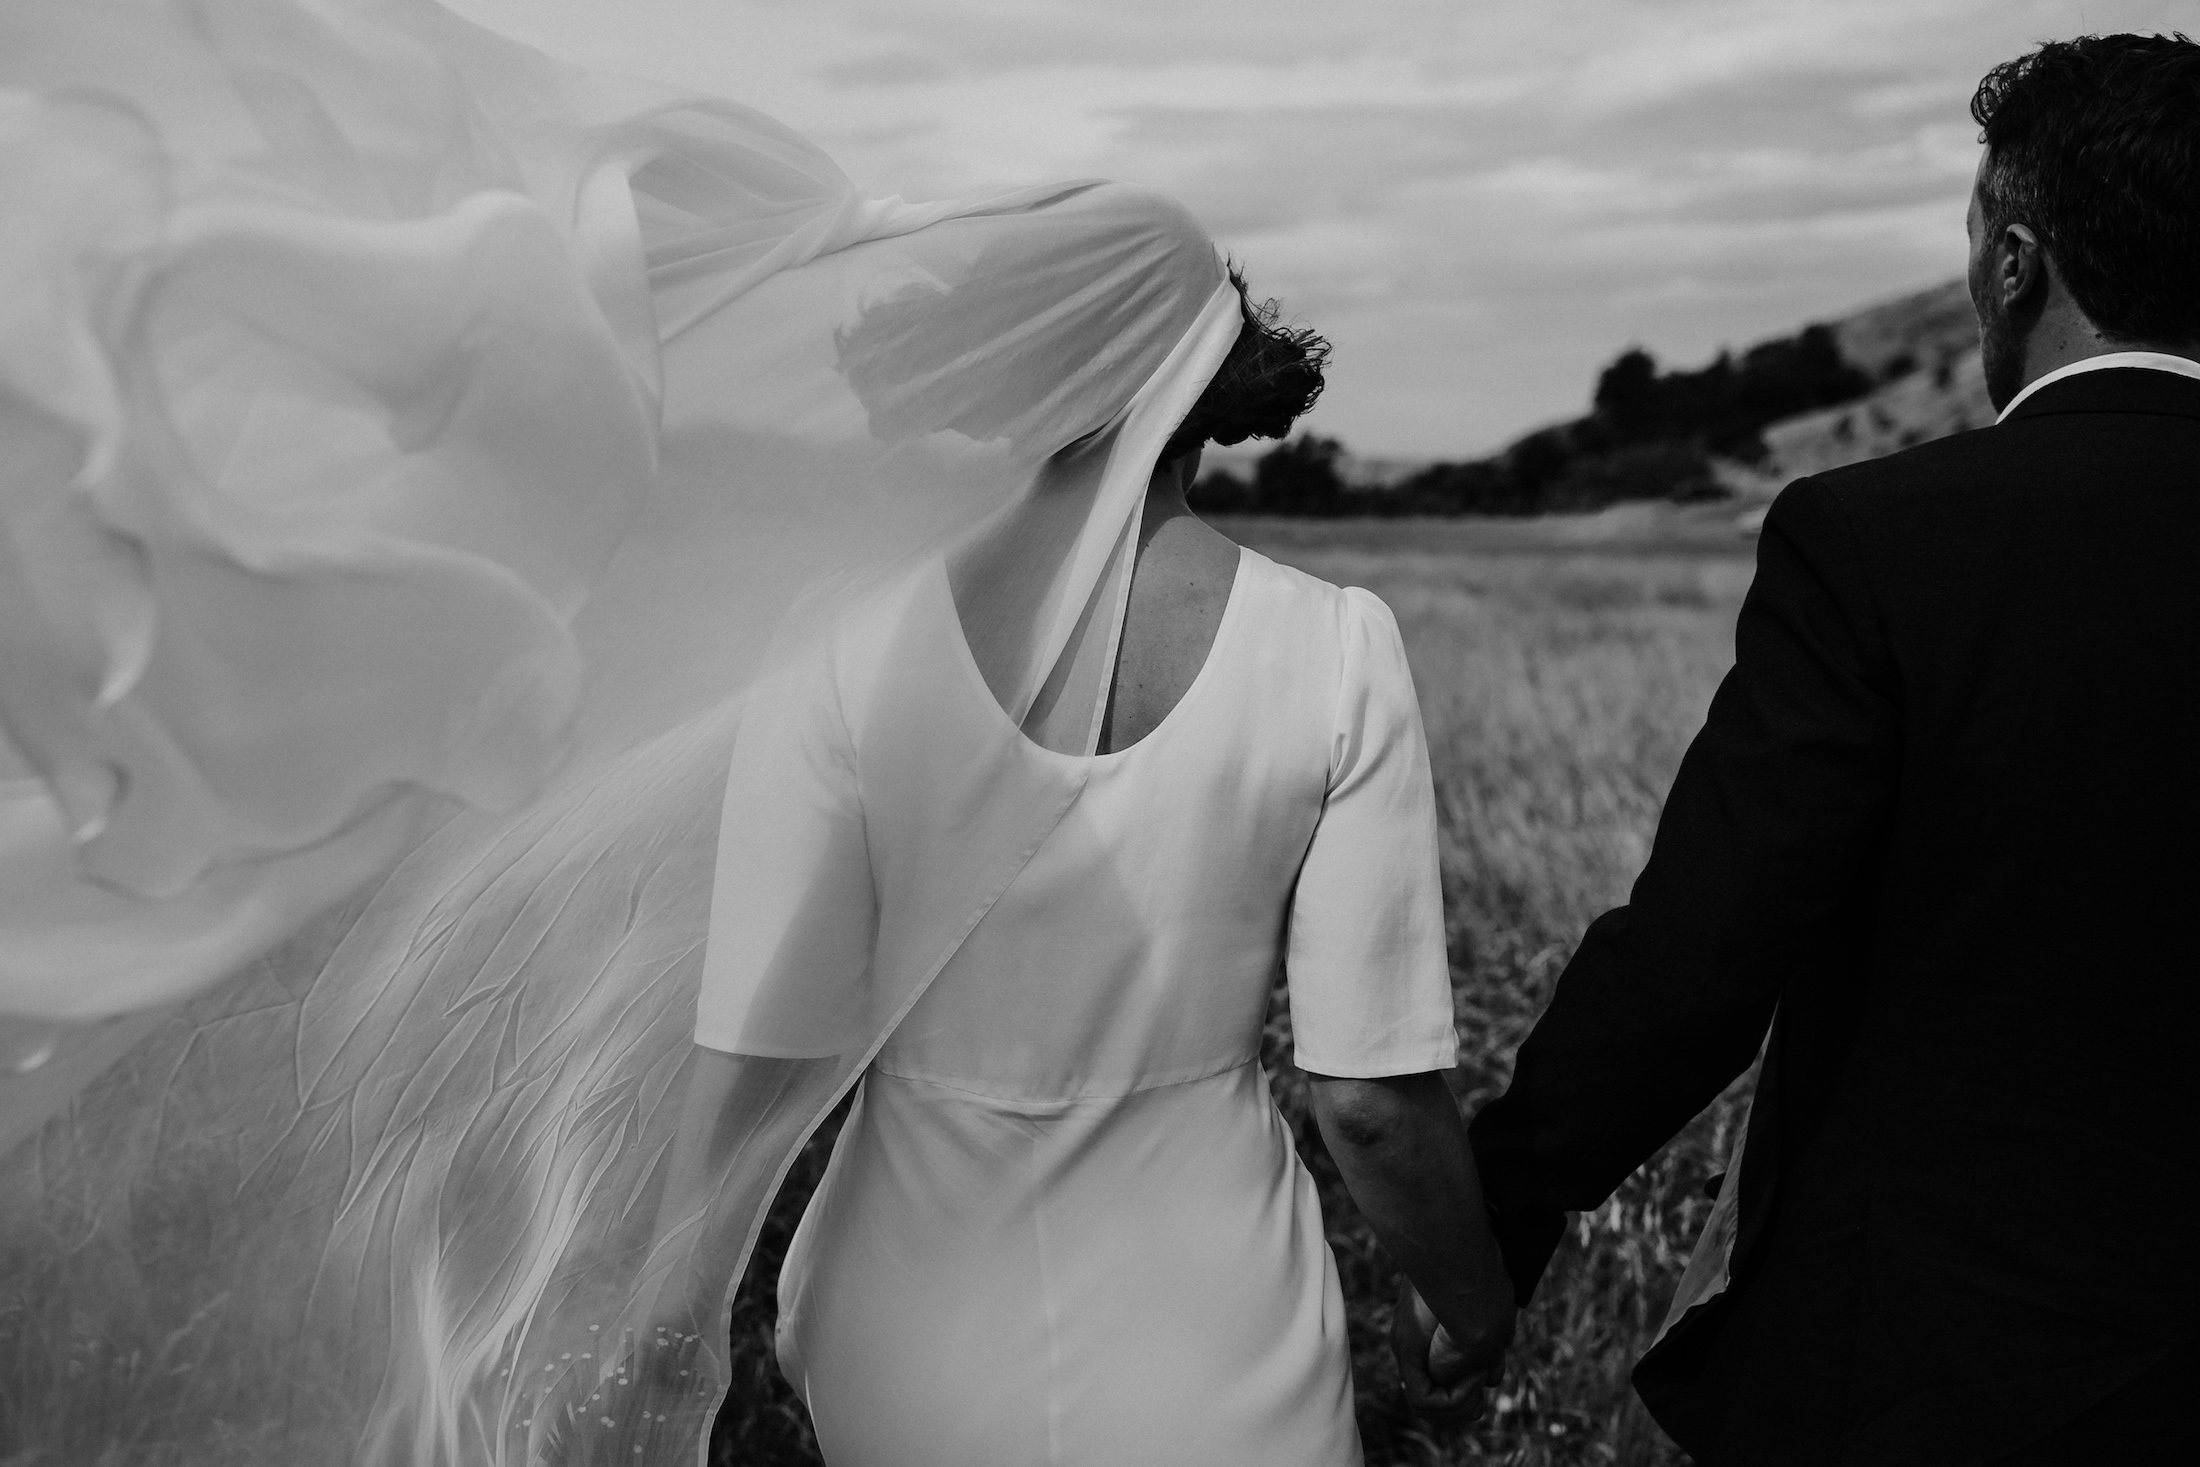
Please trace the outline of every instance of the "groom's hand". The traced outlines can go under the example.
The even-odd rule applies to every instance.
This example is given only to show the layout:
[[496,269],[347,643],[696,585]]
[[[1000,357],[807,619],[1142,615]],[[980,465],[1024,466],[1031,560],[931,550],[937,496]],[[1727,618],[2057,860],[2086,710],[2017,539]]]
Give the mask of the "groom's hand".
[[1408,1410],[1430,1422],[1459,1426],[1469,1425],[1486,1413],[1491,1391],[1503,1367],[1501,1356],[1484,1361],[1470,1360],[1456,1347],[1410,1282],[1404,1282],[1393,1314],[1392,1345]]

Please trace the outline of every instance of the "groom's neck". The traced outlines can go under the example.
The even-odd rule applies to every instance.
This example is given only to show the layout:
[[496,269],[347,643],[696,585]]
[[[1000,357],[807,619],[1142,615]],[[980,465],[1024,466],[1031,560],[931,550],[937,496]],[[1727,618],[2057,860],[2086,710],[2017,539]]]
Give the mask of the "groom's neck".
[[2023,340],[2022,388],[2058,369],[2101,355],[2124,352],[2154,352],[2200,359],[2200,342],[2177,343],[2114,337],[2100,330],[2057,282],[2058,287]]

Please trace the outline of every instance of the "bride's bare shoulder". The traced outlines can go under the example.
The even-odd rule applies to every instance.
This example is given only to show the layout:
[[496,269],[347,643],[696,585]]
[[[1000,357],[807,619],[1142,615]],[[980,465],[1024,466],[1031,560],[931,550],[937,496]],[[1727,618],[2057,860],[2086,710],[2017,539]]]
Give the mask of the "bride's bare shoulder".
[[1236,571],[1242,551],[1239,543],[1193,515],[1185,514],[1170,521],[1163,534],[1155,536],[1146,553],[1163,567],[1190,574],[1203,582],[1218,582],[1226,591]]

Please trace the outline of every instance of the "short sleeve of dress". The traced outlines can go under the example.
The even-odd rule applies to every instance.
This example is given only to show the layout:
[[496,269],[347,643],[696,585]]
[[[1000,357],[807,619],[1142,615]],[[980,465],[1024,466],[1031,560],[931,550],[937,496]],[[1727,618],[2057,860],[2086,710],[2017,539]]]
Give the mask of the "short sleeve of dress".
[[1450,1069],[1456,1054],[1438,860],[1435,803],[1424,730],[1399,632],[1388,608],[1374,594],[1354,587],[1344,592],[1342,669],[1326,798],[1295,889],[1285,959],[1298,1066],[1319,1074],[1363,1078]]
[[817,655],[770,674],[753,684],[733,750],[723,809],[695,1034],[697,1044],[727,1052],[783,1058],[810,1058],[839,1054],[859,1042],[878,913],[855,760],[829,658]]

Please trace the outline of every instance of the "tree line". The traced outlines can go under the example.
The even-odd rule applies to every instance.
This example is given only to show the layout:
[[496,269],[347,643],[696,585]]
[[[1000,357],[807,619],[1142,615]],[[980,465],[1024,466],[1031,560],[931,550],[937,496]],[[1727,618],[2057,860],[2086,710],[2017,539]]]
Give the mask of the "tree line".
[[1724,350],[1707,366],[1693,370],[1662,370],[1648,350],[1630,347],[1600,373],[1588,415],[1532,432],[1487,459],[1430,464],[1388,489],[1355,488],[1343,476],[1344,447],[1335,439],[1307,435],[1285,442],[1258,459],[1250,477],[1219,469],[1200,477],[1190,501],[1201,512],[1274,514],[1310,517],[1357,515],[1526,515],[1593,510],[1626,500],[1715,498],[1724,495],[1711,469],[1714,455],[1754,463],[1765,455],[1762,429],[1796,414],[1857,399],[1877,385],[1872,377],[1843,356],[1832,327],[1816,323],[1793,335],[1752,346],[1738,357]]

